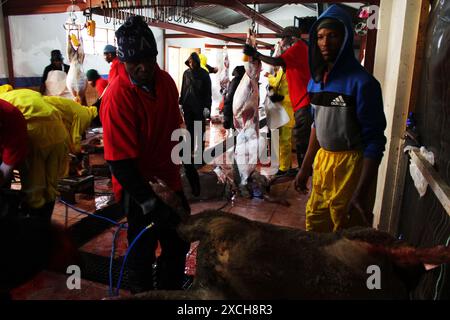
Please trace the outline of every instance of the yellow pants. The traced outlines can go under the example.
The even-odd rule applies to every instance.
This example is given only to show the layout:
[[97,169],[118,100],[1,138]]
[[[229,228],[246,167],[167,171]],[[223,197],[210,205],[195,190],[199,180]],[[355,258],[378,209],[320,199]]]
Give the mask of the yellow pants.
[[[350,212],[350,219],[347,215],[347,207],[358,184],[362,169],[363,159],[362,152],[358,151],[332,152],[323,149],[319,149],[314,161],[313,170],[312,191],[306,207],[306,230],[318,232],[333,232],[343,228],[346,228],[358,225],[364,225],[362,217],[356,212]],[[368,207],[372,211],[376,189],[376,183],[374,183],[371,194],[366,197],[370,203]]]
[[66,156],[68,151],[66,144],[64,142],[46,147],[39,147],[30,146],[30,152],[24,163],[20,168],[22,189],[26,195],[26,203],[32,208],[40,208],[46,203],[54,201],[59,194],[57,190],[57,181],[63,174],[66,167]]
[[279,169],[282,171],[286,171],[290,169],[292,164],[292,127],[286,125],[279,128]]

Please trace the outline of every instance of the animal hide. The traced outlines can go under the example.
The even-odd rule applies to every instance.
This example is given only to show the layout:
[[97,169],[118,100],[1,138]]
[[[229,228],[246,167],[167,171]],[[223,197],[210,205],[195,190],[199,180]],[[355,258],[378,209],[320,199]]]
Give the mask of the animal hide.
[[74,98],[74,100],[86,106],[85,98],[85,94],[87,83],[87,78],[84,71],[83,64],[85,56],[83,46],[83,41],[81,37],[78,43],[74,44],[72,40],[70,35],[68,35],[67,53],[70,63],[70,68],[68,73],[66,82],[68,88],[72,94]]
[[229,83],[230,83],[229,74],[229,60],[227,48],[228,47],[224,46],[223,51],[223,65],[220,72],[219,76],[220,86],[220,91],[222,95],[222,96],[226,96]]
[[[337,233],[321,234],[248,220],[239,216],[215,211],[206,211],[191,217],[187,222],[179,226],[179,234],[188,241],[200,241],[197,253],[196,275],[191,289],[187,291],[151,291],[124,299],[408,299],[408,294],[425,271],[423,263],[439,264],[450,262],[450,249],[442,246],[420,249],[411,247],[397,240],[388,234],[368,228],[354,228]],[[377,266],[380,271],[380,289],[369,289],[370,275],[369,266]]]
[[[259,85],[258,83],[262,65],[260,60],[249,57],[249,61],[244,63],[244,66],[246,71],[236,90],[233,100],[233,119],[235,128],[238,132],[235,152],[235,158],[239,171],[242,185],[246,185],[248,179],[256,167],[260,147],[258,146],[263,144],[259,139],[259,117],[258,113],[259,99]],[[247,42],[249,45],[256,46],[256,42],[255,35],[249,30]]]

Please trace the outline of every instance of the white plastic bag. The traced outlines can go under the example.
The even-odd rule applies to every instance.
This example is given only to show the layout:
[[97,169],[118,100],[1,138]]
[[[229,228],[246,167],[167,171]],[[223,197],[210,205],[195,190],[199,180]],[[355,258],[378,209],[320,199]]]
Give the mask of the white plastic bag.
[[267,95],[264,103],[267,122],[267,126],[271,129],[276,129],[281,127],[287,124],[290,120],[289,116],[282,105],[280,105],[282,104],[277,102],[275,103],[271,101],[269,96]]
[[434,154],[432,151],[428,151],[424,146],[420,147],[420,152],[423,157],[424,157],[433,167],[435,163]]
[[411,176],[414,182],[414,184],[421,198],[425,195],[428,185],[428,184],[426,180],[423,176],[416,164],[411,162],[409,167]]
[[[415,163],[410,160],[409,170],[415,186],[421,198],[425,195],[428,185],[427,181]],[[410,152],[414,150],[420,151],[421,156],[433,166],[435,161],[433,152],[429,151],[423,146],[419,148],[411,146],[404,147],[404,152]]]

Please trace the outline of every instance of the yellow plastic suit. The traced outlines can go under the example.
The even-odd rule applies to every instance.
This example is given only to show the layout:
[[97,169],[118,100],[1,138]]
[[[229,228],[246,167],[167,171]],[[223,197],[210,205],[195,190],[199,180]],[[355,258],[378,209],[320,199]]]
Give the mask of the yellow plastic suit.
[[8,92],[14,89],[13,88],[11,85],[7,84],[0,86],[0,93],[3,93]]
[[61,113],[63,122],[69,134],[69,139],[68,146],[71,153],[79,153],[81,150],[81,142],[82,136],[88,128],[93,120],[97,115],[97,108],[92,106],[88,107],[83,106],[71,99],[57,96],[43,96],[44,100],[51,105]]
[[0,93],[0,99],[4,99],[19,109],[24,116],[27,122],[27,130],[30,140],[29,153],[23,165],[20,169],[21,175],[22,191],[25,192],[28,205],[32,208],[40,208],[46,203],[54,201],[58,195],[57,186],[57,180],[63,175],[65,168],[67,153],[66,141],[68,134],[61,117],[60,113],[44,100],[40,93],[32,90],[24,89],[19,89],[6,92]]
[[[362,217],[356,212],[351,212],[347,217],[347,208],[354,191],[357,187],[362,170],[363,160],[363,156],[361,151],[330,152],[323,149],[319,149],[314,160],[312,186],[311,194],[306,206],[306,230],[317,232],[334,232],[341,229],[364,224]],[[367,208],[373,208],[375,198],[376,186],[376,181],[372,186],[367,198],[368,204]]]
[[283,107],[289,116],[290,121],[285,125],[279,128],[279,169],[282,171],[286,171],[290,169],[292,164],[292,130],[295,124],[295,121],[293,109],[289,95],[288,89],[288,85],[285,72],[280,68],[275,76],[271,75],[268,76],[269,85],[274,88],[275,92],[276,93],[284,96],[284,100],[281,103]]

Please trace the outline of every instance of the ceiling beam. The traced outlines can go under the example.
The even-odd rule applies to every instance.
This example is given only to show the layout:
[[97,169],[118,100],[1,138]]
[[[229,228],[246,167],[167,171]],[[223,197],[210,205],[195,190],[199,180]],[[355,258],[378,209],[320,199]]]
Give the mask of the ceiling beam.
[[[3,6],[4,15],[28,15],[37,14],[58,13],[62,13],[67,12],[71,5],[71,2],[67,0],[35,0],[31,1],[27,0],[8,0]],[[74,4],[77,7],[82,11],[89,7],[89,1],[92,1],[92,5],[93,7],[101,5],[101,1],[97,0],[76,0]]]
[[[183,33],[185,34],[166,34],[165,38],[194,38],[201,37],[201,36],[189,34]],[[244,39],[248,36],[244,33],[222,33],[220,34],[227,37],[236,38],[240,38]],[[272,39],[277,38],[276,34],[274,33],[261,33],[256,35],[256,38],[260,38]]]
[[242,2],[238,0],[215,0],[211,1],[218,5],[229,8],[233,10],[250,19],[255,19],[256,22],[265,27],[275,32],[281,32],[284,28],[275,23],[271,20],[265,16],[251,8]]
[[162,22],[154,21],[148,21],[148,25],[156,27],[163,29],[167,29],[187,33],[204,37],[207,37],[215,39],[223,40],[223,41],[236,43],[245,44],[245,39],[227,37],[222,35],[193,28],[171,23]]
[[[251,5],[256,2],[258,4],[293,4],[314,3],[338,3],[341,1],[331,0],[255,0],[240,0],[243,4],[247,4]],[[214,0],[195,0],[196,6],[202,4],[204,5],[209,4],[216,4],[223,5],[217,2],[223,2],[228,3],[228,1]],[[346,0],[340,2],[357,3],[363,3],[376,4],[378,0]]]
[[[223,49],[224,47],[224,45],[217,45],[209,44],[205,44],[205,48],[208,49]],[[245,47],[242,45],[227,45],[225,46],[229,49],[242,49]],[[274,47],[270,46],[258,46],[257,49],[260,50],[270,50]]]
[[[171,30],[182,32],[196,36],[207,37],[233,43],[245,44],[245,39],[228,37],[220,34],[205,31],[181,25],[170,23],[165,22],[153,21],[150,20],[147,22],[149,26],[157,27],[162,29]],[[105,12],[108,13],[108,10],[104,11],[99,8],[95,8],[97,9],[93,9],[93,13],[100,15],[103,15]],[[123,12],[123,17],[132,16],[129,13]]]
[[[24,15],[35,14],[58,13],[65,13],[70,5],[70,0],[8,0],[3,6],[3,11],[4,15]],[[254,10],[247,6],[254,3],[254,0],[194,0],[195,7],[198,7],[206,5],[220,5],[229,8],[239,10],[238,12],[251,19],[253,15]],[[105,0],[75,0],[75,4],[82,11],[87,9],[91,4],[93,8],[101,8],[106,3]],[[298,4],[299,0],[257,0],[257,4]],[[270,29],[276,31],[272,28],[277,28],[277,25],[259,13],[257,13],[260,25],[267,27],[265,24],[270,25]],[[302,0],[301,3],[334,3],[337,1],[327,0]],[[366,2],[372,4],[376,4],[380,0],[368,0],[364,1],[358,0],[347,0],[344,2],[355,3]]]
[[216,22],[211,19],[203,17],[197,14],[194,14],[193,12],[192,17],[193,17],[195,21],[200,22],[207,25],[213,26],[220,29],[226,29],[227,27]]
[[[185,33],[178,34],[168,34],[166,33],[165,37],[166,39],[189,38],[201,38],[202,36]],[[233,38],[237,38],[246,39],[247,34],[243,33],[220,33],[220,35],[227,37]],[[256,38],[277,39],[279,38],[273,33],[261,33],[256,35]],[[356,46],[361,40],[361,36],[357,35],[354,35],[354,42]],[[304,33],[302,34],[301,35],[302,39],[308,40],[309,39],[309,35],[308,33]],[[263,45],[267,45],[263,42],[259,42],[259,44]]]
[[[204,37],[221,40],[227,42],[245,44],[247,35],[242,33],[240,38],[226,36],[222,34],[214,33],[201,30],[189,27],[182,25],[164,22],[157,21],[153,21],[149,20],[147,22],[149,26],[157,27],[166,30],[172,30],[192,35],[195,37]],[[99,15],[103,15],[104,13],[108,13],[108,10],[105,11],[99,8],[94,8],[92,12]],[[260,45],[267,46],[273,46],[273,44],[268,43],[257,40],[256,43]],[[124,17],[131,16],[132,14],[126,12],[122,12]],[[164,37],[167,38],[167,35]]]

